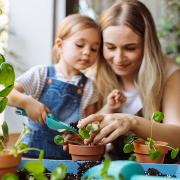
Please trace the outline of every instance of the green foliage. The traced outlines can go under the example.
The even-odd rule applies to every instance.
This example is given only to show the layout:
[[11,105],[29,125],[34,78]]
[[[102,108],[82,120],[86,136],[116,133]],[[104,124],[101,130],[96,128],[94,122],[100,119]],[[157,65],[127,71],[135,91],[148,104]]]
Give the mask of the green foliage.
[[55,144],[60,145],[62,145],[64,142],[64,137],[59,135],[58,135],[54,137],[54,140]]
[[[87,140],[91,138],[93,134],[95,134],[99,132],[100,128],[99,124],[95,123],[91,123],[89,124],[84,128],[80,128],[78,131],[78,132],[79,133],[70,131],[68,132],[73,133],[79,137],[82,141],[82,142],[87,139]],[[64,137],[59,135],[58,135],[54,137],[54,140],[55,144],[59,145],[63,145],[64,141]],[[68,140],[69,143],[76,144],[82,144],[81,142],[73,140]],[[60,129],[58,129],[58,132],[62,130]],[[66,128],[66,132],[68,131]]]
[[165,53],[169,55],[175,59],[177,63],[180,63],[180,24],[179,20],[180,14],[180,1],[178,0],[166,0],[165,2],[164,0],[165,14],[161,20],[160,26],[159,28],[158,35],[159,35],[162,47]]
[[155,112],[154,114],[153,112],[152,119],[156,122],[162,123],[161,122],[163,121],[164,117],[164,113],[162,112]]
[[6,106],[8,101],[7,98],[8,94],[10,93],[13,88],[15,79],[15,73],[13,67],[9,63],[5,62],[5,59],[3,55],[1,53],[0,55],[0,112],[1,114],[4,110]]
[[111,160],[110,158],[106,157],[104,161],[103,166],[101,170],[100,174],[102,178],[102,179],[109,180],[113,180],[116,179],[112,176],[108,175],[108,170],[110,166]]
[[[164,117],[164,113],[162,112],[154,112],[152,116],[152,122],[150,132],[151,130],[151,136],[149,137],[145,140],[145,144],[148,145],[148,153],[151,159],[154,160],[158,158],[161,154],[161,153],[158,149],[157,151],[156,145],[159,145],[153,140],[152,135],[152,131],[154,123],[154,122],[161,123],[163,121]],[[137,137],[133,135],[130,135],[125,138],[124,143],[125,144],[123,148],[123,152],[125,153],[129,153],[133,152],[134,148],[133,143],[133,141],[137,139]],[[176,158],[179,152],[179,148],[173,148],[169,146],[165,146],[170,149],[171,149],[171,158],[174,159]]]

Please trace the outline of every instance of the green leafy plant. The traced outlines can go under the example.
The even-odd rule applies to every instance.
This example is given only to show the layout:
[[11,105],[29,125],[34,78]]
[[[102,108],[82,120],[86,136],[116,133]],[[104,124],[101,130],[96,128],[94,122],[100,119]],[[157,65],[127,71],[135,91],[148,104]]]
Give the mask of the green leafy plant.
[[[70,131],[70,133],[73,133],[79,138],[77,142],[77,140],[68,140],[69,143],[74,144],[83,144],[84,140],[88,140],[95,134],[99,132],[100,128],[99,124],[97,123],[92,123],[88,124],[85,128],[81,128],[77,131],[79,132],[74,132]],[[54,142],[58,145],[60,145],[64,143],[64,137],[60,135],[58,135],[54,137]],[[60,131],[62,130],[57,130]]]
[[[24,126],[24,127],[19,137],[12,147],[13,148],[7,148],[6,145],[7,140],[8,142],[9,134],[8,126],[5,120],[0,126],[0,127],[2,131],[2,135],[0,135],[0,156],[7,155],[7,154],[15,156],[15,157],[19,155],[19,154],[26,153],[31,150],[39,151],[40,152],[39,157],[39,162],[38,160],[39,166],[41,163],[43,162],[41,162],[44,155],[44,151],[36,148],[30,147],[22,142],[22,137],[26,134],[30,133],[28,129]],[[12,65],[5,61],[4,55],[0,54],[0,113],[2,113],[6,107],[8,101],[7,97],[9,93],[10,93],[14,86],[15,77],[15,73]],[[13,179],[14,175],[10,174],[7,174],[6,177],[9,178]],[[35,170],[39,170],[42,168],[38,168]],[[30,161],[29,164],[31,164]],[[26,166],[29,167],[29,165]]]
[[[154,112],[152,116],[152,120],[150,132],[150,137],[149,137],[145,140],[142,139],[147,146],[148,144],[148,153],[151,159],[153,160],[158,158],[161,154],[161,152],[155,148],[157,147],[155,146],[159,145],[153,138],[153,133],[152,135],[153,127],[154,123],[156,122],[160,123],[162,122],[164,118],[164,114],[161,112]],[[140,139],[136,136],[132,135],[128,136],[127,137],[125,140],[125,144],[123,148],[124,153],[129,153],[133,152],[134,148],[133,143],[136,139]],[[171,149],[171,158],[174,159],[175,159],[179,152],[179,148],[174,148],[170,146],[166,145],[162,145],[160,146],[165,146],[169,149]]]
[[112,160],[110,158],[106,157],[103,163],[103,166],[101,170],[100,174],[102,178],[102,179],[109,180],[113,180],[116,179],[112,176],[108,175],[108,170],[110,166]]

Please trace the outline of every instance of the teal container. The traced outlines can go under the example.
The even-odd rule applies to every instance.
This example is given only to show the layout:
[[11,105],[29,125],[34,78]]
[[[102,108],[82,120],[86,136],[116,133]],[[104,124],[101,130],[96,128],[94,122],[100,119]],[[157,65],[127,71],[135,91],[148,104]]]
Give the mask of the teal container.
[[[116,180],[122,179],[127,180],[131,180],[131,177],[134,175],[144,175],[144,170],[140,163],[138,163],[134,161],[112,161],[108,170],[108,174],[109,176],[113,176],[115,179]],[[95,166],[91,168],[83,175],[82,179],[84,179],[88,177],[90,179],[102,179],[101,175],[100,174],[101,170],[103,166],[103,164],[102,164]]]

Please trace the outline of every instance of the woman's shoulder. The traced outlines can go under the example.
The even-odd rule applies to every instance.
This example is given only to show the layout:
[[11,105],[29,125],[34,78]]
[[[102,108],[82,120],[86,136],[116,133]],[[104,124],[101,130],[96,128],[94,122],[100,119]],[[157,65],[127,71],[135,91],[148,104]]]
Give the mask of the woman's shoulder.
[[165,62],[165,79],[167,80],[178,70],[180,70],[180,65],[176,63],[175,62],[174,60],[166,57]]

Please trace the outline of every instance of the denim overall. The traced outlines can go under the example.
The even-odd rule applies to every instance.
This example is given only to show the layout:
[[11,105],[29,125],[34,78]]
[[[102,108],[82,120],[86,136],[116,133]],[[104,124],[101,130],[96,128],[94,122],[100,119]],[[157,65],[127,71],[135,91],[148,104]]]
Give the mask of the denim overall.
[[[56,77],[55,66],[49,66],[48,71],[46,83],[41,95],[39,101],[46,105],[50,109],[50,113],[54,115],[56,119],[65,122],[69,124],[72,122],[77,122],[80,118],[80,103],[83,92],[83,89],[87,80],[87,78],[82,74],[77,86],[64,82],[57,80]],[[68,152],[62,150],[62,146],[56,145],[54,142],[54,137],[60,133],[47,127],[47,124],[43,125],[30,119],[29,119],[26,125],[31,131],[31,133],[27,135],[23,138],[23,142],[27,144],[31,147],[35,147],[44,150],[45,154],[44,153],[44,158],[55,159],[70,159]],[[23,155],[26,157],[38,158],[39,153],[35,151],[31,151]]]

